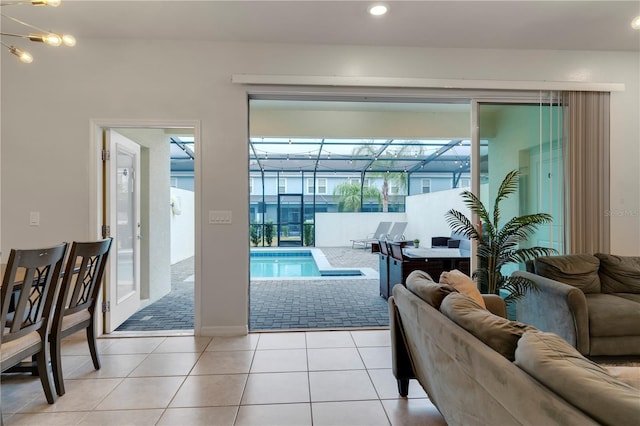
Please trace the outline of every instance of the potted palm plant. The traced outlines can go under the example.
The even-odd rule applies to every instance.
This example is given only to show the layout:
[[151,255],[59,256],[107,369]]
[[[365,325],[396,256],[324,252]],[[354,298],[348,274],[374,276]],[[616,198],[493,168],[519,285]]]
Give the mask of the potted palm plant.
[[480,222],[476,225],[462,213],[454,209],[449,210],[445,215],[447,221],[453,232],[463,234],[477,242],[477,255],[479,267],[472,274],[482,293],[500,294],[500,290],[506,290],[503,295],[505,302],[509,303],[517,300],[530,290],[537,290],[536,284],[532,281],[523,277],[503,276],[502,269],[505,265],[524,262],[539,256],[551,255],[557,253],[554,249],[540,246],[528,247],[520,247],[520,243],[532,236],[538,226],[552,221],[552,215],[545,213],[538,213],[514,217],[503,223],[501,219],[500,202],[517,191],[519,171],[515,170],[507,174],[499,187],[491,215],[477,196],[469,191],[462,192],[463,202],[474,213],[478,216]]

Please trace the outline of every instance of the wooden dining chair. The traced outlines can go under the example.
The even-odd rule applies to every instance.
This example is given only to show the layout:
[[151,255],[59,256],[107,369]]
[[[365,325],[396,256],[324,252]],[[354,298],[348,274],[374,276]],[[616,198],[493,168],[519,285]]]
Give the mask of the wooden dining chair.
[[50,341],[53,373],[57,395],[63,396],[65,392],[61,355],[61,339],[83,329],[86,330],[86,335],[91,356],[95,369],[100,369],[101,365],[97,349],[96,334],[96,318],[101,312],[97,305],[106,263],[112,242],[112,237],[94,242],[73,242],[68,257],[58,297],[50,337]]
[[51,313],[55,305],[55,297],[60,281],[60,276],[68,244],[64,243],[50,248],[26,250],[11,250],[2,283],[1,294],[1,309],[0,318],[2,330],[0,334],[0,368],[2,372],[19,364],[26,358],[34,357],[39,377],[48,403],[53,404],[56,399],[56,394],[50,374],[49,363],[49,351],[47,345],[47,339],[52,317]]

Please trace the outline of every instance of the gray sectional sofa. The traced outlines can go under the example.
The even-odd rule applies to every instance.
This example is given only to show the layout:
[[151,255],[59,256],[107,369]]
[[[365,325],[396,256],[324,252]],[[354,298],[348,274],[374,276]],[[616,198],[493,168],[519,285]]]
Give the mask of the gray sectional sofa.
[[496,295],[483,295],[487,311],[475,301],[446,285],[435,283],[419,270],[407,277],[406,286],[396,285],[389,299],[393,362],[393,372],[398,382],[399,393],[406,397],[410,379],[417,379],[449,425],[587,425],[604,424],[624,426],[635,425],[640,417],[640,390],[612,377],[606,370],[585,358],[556,334],[541,332],[530,326],[507,320],[504,302]]
[[534,281],[541,290],[528,292],[517,304],[517,319],[544,331],[552,332],[559,335],[585,355],[602,356],[640,355],[640,257],[625,257],[599,253],[594,255],[583,254],[542,257],[536,259],[533,263],[533,272],[517,272],[513,275],[521,275]]

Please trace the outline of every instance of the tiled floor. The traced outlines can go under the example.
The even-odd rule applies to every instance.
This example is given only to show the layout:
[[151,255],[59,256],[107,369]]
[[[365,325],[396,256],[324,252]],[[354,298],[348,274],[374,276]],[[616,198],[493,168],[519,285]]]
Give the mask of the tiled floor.
[[399,398],[392,370],[389,330],[362,330],[358,331],[330,331],[250,334],[242,337],[151,337],[99,339],[102,368],[94,371],[83,335],[78,333],[63,342],[66,393],[52,405],[47,404],[39,380],[31,376],[3,374],[1,387],[2,407],[5,425],[294,425],[445,425],[444,421],[417,382],[411,381],[409,398]]

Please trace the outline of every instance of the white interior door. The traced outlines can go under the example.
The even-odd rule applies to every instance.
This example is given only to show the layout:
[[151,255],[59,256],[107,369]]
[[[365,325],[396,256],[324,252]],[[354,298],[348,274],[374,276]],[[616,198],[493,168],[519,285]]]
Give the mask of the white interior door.
[[112,130],[105,130],[105,147],[108,151],[105,167],[106,219],[105,223],[109,225],[111,237],[115,237],[109,264],[108,287],[105,293],[106,308],[105,313],[105,333],[110,333],[140,308],[140,184],[137,176],[140,169],[140,146],[116,132]]

